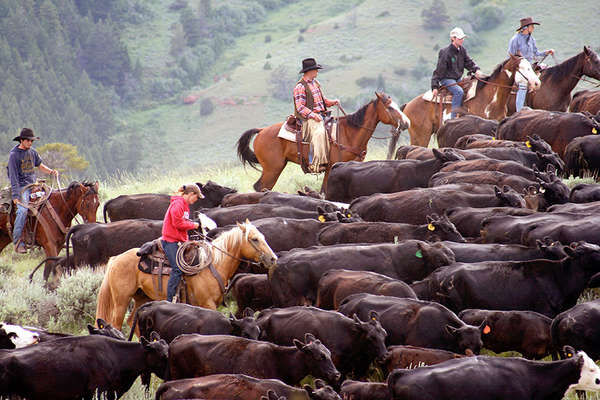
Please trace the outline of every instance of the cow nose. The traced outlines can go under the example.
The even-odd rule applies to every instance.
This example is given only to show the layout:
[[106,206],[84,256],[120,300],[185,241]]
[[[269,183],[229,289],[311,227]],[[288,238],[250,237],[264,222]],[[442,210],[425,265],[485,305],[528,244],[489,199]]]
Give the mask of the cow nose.
[[341,378],[341,373],[337,372],[334,375],[335,382],[339,382]]
[[470,349],[466,349],[465,352],[465,354],[469,357],[474,356],[474,352]]
[[600,379],[598,378],[596,378],[595,381],[596,384],[599,385],[600,385]]

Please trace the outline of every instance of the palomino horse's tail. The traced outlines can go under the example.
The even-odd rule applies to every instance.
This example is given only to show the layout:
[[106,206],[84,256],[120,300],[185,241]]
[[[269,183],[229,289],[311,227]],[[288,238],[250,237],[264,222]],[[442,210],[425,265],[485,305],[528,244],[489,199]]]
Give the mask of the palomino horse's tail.
[[253,136],[260,132],[260,129],[254,128],[244,132],[238,141],[237,146],[237,150],[238,156],[244,165],[247,162],[251,167],[258,170],[257,166],[255,165],[259,163],[254,152],[250,148],[250,142]]
[[100,317],[112,324],[112,300],[110,284],[110,268],[107,266],[103,281],[99,290],[97,300],[96,319],[95,317],[96,322]]

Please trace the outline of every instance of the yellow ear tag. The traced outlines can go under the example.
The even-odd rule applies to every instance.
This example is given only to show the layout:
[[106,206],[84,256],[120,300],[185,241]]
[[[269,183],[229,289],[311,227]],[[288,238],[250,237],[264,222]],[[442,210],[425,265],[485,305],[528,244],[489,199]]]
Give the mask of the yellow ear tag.
[[347,213],[346,217],[347,215],[347,218],[351,218],[352,214],[351,216],[351,213]]
[[492,137],[492,140],[496,140],[496,138],[494,137]]
[[104,329],[104,326],[101,324],[99,324],[99,329]]
[[374,317],[371,318],[373,319],[371,320],[376,321],[376,318]]
[[531,148],[532,147],[530,141],[529,140],[525,142],[526,146],[529,148]]
[[429,223],[427,227],[429,229],[427,230],[433,231],[435,230],[435,226],[431,223]]
[[490,329],[489,325],[486,325],[483,330],[483,334],[489,334],[491,331],[491,327]]
[[597,130],[594,126],[594,128],[592,128],[592,132],[593,134],[597,134]]
[[567,353],[567,357],[569,357],[569,358],[573,356],[571,353]]
[[326,220],[324,216],[323,215],[319,215],[318,218],[319,221],[323,223],[327,221]]

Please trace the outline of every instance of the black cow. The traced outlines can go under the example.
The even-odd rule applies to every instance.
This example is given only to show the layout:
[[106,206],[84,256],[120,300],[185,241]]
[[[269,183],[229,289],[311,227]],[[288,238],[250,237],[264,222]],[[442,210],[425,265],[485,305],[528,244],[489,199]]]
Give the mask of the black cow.
[[536,177],[532,168],[525,166],[518,162],[507,160],[498,160],[487,158],[483,159],[465,160],[447,164],[438,171],[441,172],[451,172],[458,171],[462,172],[481,171],[496,171],[505,173],[511,175],[516,175],[531,181],[535,181]]
[[342,245],[318,247],[303,249],[296,249],[282,254],[276,266],[269,271],[269,278],[274,306],[282,307],[296,305],[311,305],[315,303],[319,279],[324,273],[333,269],[344,269],[376,272],[397,279],[408,282],[423,278],[432,271],[441,266],[450,264],[454,262],[454,257],[451,251],[441,244],[429,244],[421,241],[409,240],[394,244],[352,245]]
[[136,324],[139,328],[139,336],[147,337],[149,332],[155,331],[168,343],[172,342],[174,338],[181,334],[188,333],[197,333],[205,335],[226,335],[230,334],[251,339],[258,339],[260,332],[257,322],[253,316],[254,312],[250,309],[244,311],[243,318],[238,320],[234,317],[228,318],[218,311],[179,303],[172,303],[165,301],[152,301],[144,304],[136,310],[129,339],[131,340],[136,329]]
[[441,217],[435,214],[431,216],[427,216],[427,223],[422,225],[416,225],[400,223],[376,222],[360,222],[344,224],[337,224],[324,227],[318,232],[318,242],[323,245],[331,245],[345,243],[387,243],[413,239],[434,242],[446,240],[448,241],[465,242],[464,238],[456,229],[453,223],[444,215]]
[[343,400],[391,400],[390,392],[386,383],[365,382],[350,380],[345,380],[341,386],[340,394]]
[[524,261],[536,259],[551,259],[558,260],[566,257],[562,244],[549,238],[543,238],[545,239],[536,241],[536,247],[531,247],[514,244],[483,244],[469,243],[441,242],[454,253],[456,262],[465,263],[471,263],[487,261]]
[[318,284],[316,306],[322,309],[337,309],[344,298],[352,294],[359,293],[367,293],[397,297],[404,297],[417,299],[416,295],[409,285],[402,281],[385,276],[377,273],[366,271],[351,271],[342,269],[340,270],[330,270],[323,274]]
[[588,203],[578,204],[572,203],[560,204],[554,205],[548,208],[548,212],[553,213],[562,213],[585,214],[592,214],[600,212],[600,201],[594,201]]
[[465,355],[458,354],[447,350],[436,349],[407,345],[397,345],[393,346],[389,346],[387,355],[384,363],[386,372],[391,373],[394,369],[401,368],[410,368],[408,369],[416,368],[428,365],[434,365],[452,359],[465,357]]
[[360,319],[356,316],[349,318],[335,311],[328,311],[313,307],[295,306],[294,307],[263,310],[257,318],[261,331],[260,339],[281,345],[292,345],[294,340],[303,338],[306,333],[311,333],[324,344],[331,353],[331,358],[334,364],[344,376],[353,370],[354,376],[361,377],[365,376],[370,363],[377,359],[382,360],[387,352],[385,344],[386,331],[382,327],[378,320],[377,312],[370,313],[367,318]]
[[496,171],[478,170],[465,172],[459,171],[439,172],[433,175],[429,181],[428,186],[434,187],[451,184],[487,184],[485,185],[507,186],[520,193],[531,186],[538,187],[536,182],[520,176]]
[[228,285],[228,293],[231,293],[237,304],[236,318],[241,318],[245,309],[249,308],[256,311],[260,311],[273,305],[270,285],[266,274],[240,273],[236,273]]
[[316,209],[313,211],[302,210],[291,206],[283,206],[276,204],[260,204],[250,204],[222,208],[204,209],[200,210],[207,216],[215,222],[217,226],[222,227],[244,221],[247,219],[251,221],[269,217],[281,217],[301,219],[317,219],[322,213]]
[[419,298],[438,301],[456,312],[469,308],[496,310],[524,310],[535,311],[552,318],[559,313],[575,305],[578,298],[593,276],[600,271],[600,246],[580,242],[576,247],[565,246],[564,250],[568,256],[561,260],[501,261],[483,262],[466,264],[460,263],[438,269],[423,280],[412,284],[413,289]]
[[600,137],[596,134],[574,138],[566,147],[564,155],[566,166],[565,177],[572,175],[575,177],[586,177],[590,176],[597,179],[600,174],[600,153],[599,149],[600,143]]
[[485,139],[470,138],[466,137],[461,139],[466,139],[459,147],[458,142],[456,147],[464,149],[498,148],[496,147],[505,148],[515,148],[523,150],[530,150],[534,152],[538,152],[544,154],[555,154],[549,144],[538,136],[539,135],[535,135],[527,136],[527,140],[524,142],[508,140]]
[[[122,253],[132,248],[138,247],[161,236],[163,221],[162,220],[138,219],[129,219],[105,224],[97,223],[90,223],[75,225],[69,231],[66,238],[67,248],[67,258],[73,262],[72,267],[85,265],[96,266],[106,264],[109,258]],[[69,242],[72,243],[73,256],[69,257]]]
[[[476,194],[465,192],[465,187],[458,185],[450,185],[433,188],[415,189],[398,193],[386,194],[377,194],[359,198],[353,201],[350,206],[351,211],[359,214],[366,221],[403,222],[417,225],[426,223],[426,216],[434,213],[441,215],[448,209],[454,207],[500,207],[504,206],[517,207],[524,207],[525,203],[522,196],[507,186],[501,189],[497,186],[493,187],[494,194]],[[482,190],[487,189],[483,186]]]
[[572,358],[552,363],[528,360],[521,358],[512,358],[481,356],[456,359],[432,366],[408,370],[397,369],[389,375],[387,383],[394,400],[426,399],[447,400],[477,400],[485,398],[494,399],[526,400],[537,399],[560,400],[574,390],[600,390],[600,369],[583,351],[578,353]]
[[486,322],[482,337],[484,347],[498,353],[506,351],[519,351],[525,358],[536,359],[541,359],[553,352],[552,340],[550,330],[552,319],[533,311],[507,311],[469,309],[461,311],[457,316],[468,324],[477,325]]
[[556,316],[551,324],[551,335],[553,344],[556,349],[560,349],[565,345],[569,345],[585,351],[592,359],[596,360],[600,359],[600,299],[578,304]]
[[[108,219],[113,222],[125,219],[147,219],[162,220],[170,203],[170,196],[166,194],[161,194],[148,193],[144,194],[122,195],[108,201],[104,205],[103,209],[104,221],[108,223]],[[190,206],[190,214],[195,216],[195,212],[202,208],[218,207],[226,194],[237,192],[231,188],[225,187],[209,180],[206,184],[196,183],[200,188],[205,198],[200,199]]]
[[482,346],[481,333],[485,325],[477,326],[467,325],[450,310],[438,303],[413,299],[365,294],[355,294],[344,299],[339,309],[342,314],[349,315],[356,315],[360,318],[366,318],[372,310],[378,312],[381,324],[388,334],[386,340],[386,345],[409,345],[440,349],[465,354],[478,354]]
[[349,202],[358,197],[378,193],[394,193],[418,187],[426,187],[430,177],[440,169],[444,163],[465,159],[451,150],[444,152],[433,149],[434,158],[426,161],[404,160],[386,160],[362,162],[354,161],[335,163],[331,169],[327,183],[326,198],[334,201]]
[[548,165],[552,165],[560,175],[565,170],[565,163],[555,152],[545,153],[538,151],[531,151],[531,148],[525,149],[504,147],[490,147],[486,148],[471,149],[470,151],[473,151],[492,159],[503,160],[510,160],[518,162],[527,167],[531,168],[535,165],[539,170],[546,170]]
[[291,194],[272,191],[267,191],[258,192],[238,193],[229,194],[223,199],[221,207],[229,207],[248,204],[276,204],[284,206],[288,206],[307,211],[312,211],[319,207],[327,213],[338,211],[339,207],[335,204],[329,201],[324,200],[321,198],[315,198],[307,195],[301,192],[297,194]]
[[302,390],[286,384],[276,379],[260,379],[241,374],[216,374],[207,376],[163,382],[158,388],[156,394],[156,400],[207,399],[216,399],[239,400],[258,399],[270,390],[290,400],[341,400],[338,394],[322,380],[318,379],[314,380],[315,388],[305,384]]
[[447,121],[438,129],[437,133],[438,145],[441,147],[454,147],[457,140],[463,136],[476,134],[489,136],[490,138],[494,136],[498,125],[498,121],[494,120],[485,119],[481,117],[473,115],[467,115],[460,118]]
[[600,220],[597,215],[581,215],[579,219],[567,220],[556,222],[541,220],[536,223],[529,226],[525,226],[522,233],[521,242],[526,245],[531,245],[540,239],[551,236],[554,239],[563,243],[567,243],[584,241],[589,243],[600,244],[600,227],[598,223]]
[[50,398],[57,400],[73,400],[83,398],[90,399],[96,394],[110,400],[118,398],[128,391],[138,376],[142,375],[142,383],[147,386],[150,382],[150,374],[153,373],[164,380],[167,363],[168,345],[156,335],[152,335],[151,342],[142,337],[140,344],[96,335],[78,337],[66,337],[14,350],[0,351],[0,397],[14,395],[24,397],[31,400],[44,400]]
[[522,111],[502,120],[498,127],[497,134],[497,138],[519,141],[525,141],[526,135],[537,134],[552,146],[553,151],[564,159],[565,148],[574,138],[593,134],[596,131],[600,130],[600,123],[592,119],[581,113],[574,113],[540,110],[527,109]]
[[494,215],[508,215],[517,216],[530,215],[535,213],[535,211],[526,208],[504,207],[483,208],[465,207],[454,207],[449,209],[448,209],[446,213],[449,219],[455,226],[458,231],[465,237],[475,238],[480,236],[481,224],[484,218]]
[[241,373],[259,378],[272,378],[279,379],[290,385],[296,384],[307,375],[323,379],[336,384],[341,376],[331,361],[331,353],[320,341],[310,334],[305,334],[305,341],[293,340],[293,346],[281,346],[266,342],[230,336],[216,335],[207,336],[195,334],[184,334],[173,340],[169,346],[169,379],[172,380],[223,373]]
[[574,203],[587,203],[600,201],[600,185],[596,184],[578,184],[572,188],[570,193],[569,202]]

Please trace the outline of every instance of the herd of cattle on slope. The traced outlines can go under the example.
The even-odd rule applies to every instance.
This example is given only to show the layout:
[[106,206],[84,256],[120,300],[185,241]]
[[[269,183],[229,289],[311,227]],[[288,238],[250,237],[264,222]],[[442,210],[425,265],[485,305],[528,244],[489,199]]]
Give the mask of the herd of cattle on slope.
[[[338,163],[333,166],[324,199],[310,190],[297,194],[271,192],[241,193],[210,181],[201,187],[205,197],[192,206],[192,212],[217,225],[205,234],[211,240],[246,219],[252,221],[278,256],[277,265],[266,270],[255,264],[242,265],[226,289],[238,305],[238,314],[227,317],[217,311],[162,301],[147,302],[136,311],[129,341],[115,327],[122,322],[98,320],[89,337],[70,336],[4,324],[0,329],[0,398],[55,399],[90,399],[96,394],[114,400],[127,391],[139,375],[147,385],[152,373],[164,380],[156,392],[156,400],[193,399],[480,399],[559,399],[573,390],[600,390],[600,370],[593,361],[600,359],[600,300],[576,304],[585,288],[600,287],[600,185],[579,184],[569,190],[560,177],[598,176],[600,115],[525,110],[498,123],[469,115],[446,123],[438,133],[439,150],[405,145],[396,151],[396,160]],[[66,270],[84,265],[103,266],[109,258],[161,236],[162,219],[170,201],[166,194],[122,195],[104,204],[104,222],[73,226],[66,237],[72,248],[54,267]],[[518,351],[524,358],[478,356],[483,347],[495,352]],[[373,366],[379,367],[387,381],[383,383],[366,382]],[[315,378],[314,385],[297,386],[308,374]],[[537,361],[551,355],[554,362]],[[135,333],[141,342],[131,342]]]

